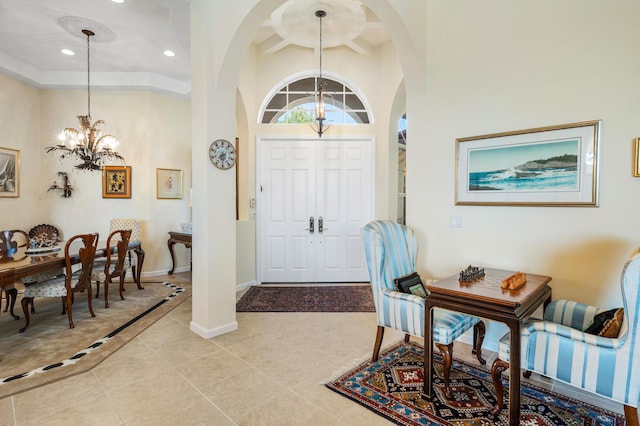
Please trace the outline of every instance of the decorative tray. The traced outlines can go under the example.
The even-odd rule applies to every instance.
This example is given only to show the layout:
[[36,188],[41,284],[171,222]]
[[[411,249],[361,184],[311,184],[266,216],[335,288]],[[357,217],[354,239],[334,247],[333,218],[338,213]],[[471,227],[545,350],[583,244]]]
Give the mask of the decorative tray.
[[25,253],[28,254],[44,253],[49,252],[55,252],[61,250],[61,246],[52,246],[54,247],[49,247],[31,248],[27,249]]

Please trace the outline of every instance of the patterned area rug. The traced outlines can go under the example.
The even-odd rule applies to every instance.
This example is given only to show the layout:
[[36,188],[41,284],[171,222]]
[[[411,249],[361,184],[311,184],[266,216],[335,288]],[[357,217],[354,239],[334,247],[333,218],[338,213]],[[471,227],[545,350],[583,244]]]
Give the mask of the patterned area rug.
[[[479,425],[508,425],[508,411],[506,407],[496,419],[487,412],[495,404],[495,393],[489,371],[454,359],[451,374],[451,387],[454,397],[450,402],[444,397],[440,363],[436,367],[437,376],[434,380],[435,397],[432,402],[422,398],[421,393],[423,382],[423,348],[413,342],[408,344],[400,343],[385,351],[375,363],[368,361],[345,373],[325,386],[353,400],[393,422],[402,425],[452,425],[456,426]],[[624,424],[624,417],[582,402],[524,383],[522,387],[520,424],[529,426],[546,425],[601,425],[620,426]],[[502,379],[508,384],[506,373]]]
[[236,312],[376,312],[370,285],[349,285],[343,286],[327,285],[315,286],[311,285],[295,286],[254,286],[249,289],[236,304]]

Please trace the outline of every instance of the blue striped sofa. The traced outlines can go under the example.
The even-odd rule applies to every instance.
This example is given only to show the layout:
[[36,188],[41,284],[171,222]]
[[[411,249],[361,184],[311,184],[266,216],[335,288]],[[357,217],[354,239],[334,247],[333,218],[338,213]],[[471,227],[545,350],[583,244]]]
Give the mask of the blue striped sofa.
[[[394,279],[408,275],[415,270],[415,263],[418,251],[418,242],[412,229],[392,221],[379,220],[368,223],[362,230],[366,256],[377,316],[378,325],[372,360],[377,361],[383,338],[385,327],[400,330],[405,333],[405,341],[409,340],[410,335],[424,337],[425,298],[396,291]],[[479,318],[441,309],[434,309],[433,341],[442,353],[445,389],[445,395],[450,399],[449,376],[453,354],[453,341],[470,328],[474,326],[474,351],[481,365],[486,362],[481,355],[481,348],[485,332],[485,325]]]
[[[636,249],[625,265],[621,277],[621,287],[624,311],[624,319],[617,338],[608,338],[582,332],[593,322],[594,315],[606,310],[572,301],[560,300],[552,302],[545,310],[543,320],[532,320],[522,325],[521,332],[521,365],[528,373],[535,372],[623,404],[627,425],[638,426],[638,403],[640,395],[640,340],[639,326],[640,294],[640,249]],[[500,340],[498,357],[491,368],[498,401],[492,410],[496,414],[502,407],[502,389],[501,374],[509,365],[509,334]]]

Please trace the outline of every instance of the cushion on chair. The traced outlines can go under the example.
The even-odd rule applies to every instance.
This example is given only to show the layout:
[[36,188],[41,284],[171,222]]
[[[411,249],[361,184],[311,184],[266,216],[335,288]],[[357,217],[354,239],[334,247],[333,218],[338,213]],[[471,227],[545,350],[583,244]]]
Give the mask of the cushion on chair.
[[433,324],[433,340],[434,342],[447,345],[451,343],[457,338],[481,320],[479,318],[456,312],[440,309],[434,309]]
[[624,316],[624,308],[617,308],[602,312],[595,315],[593,322],[588,328],[583,331],[586,333],[593,334],[604,337],[614,338],[618,337],[620,329],[621,328]]
[[[25,298],[66,296],[67,292],[65,282],[65,274],[56,278],[29,285],[25,285],[24,296]],[[74,288],[78,281],[72,278],[71,286]],[[73,273],[73,277],[80,274],[82,270],[79,270]]]
[[411,294],[422,297],[426,297],[428,293],[427,292],[423,284],[422,280],[420,276],[417,272],[413,272],[409,274],[399,278],[394,279],[395,284],[397,289],[401,292]]

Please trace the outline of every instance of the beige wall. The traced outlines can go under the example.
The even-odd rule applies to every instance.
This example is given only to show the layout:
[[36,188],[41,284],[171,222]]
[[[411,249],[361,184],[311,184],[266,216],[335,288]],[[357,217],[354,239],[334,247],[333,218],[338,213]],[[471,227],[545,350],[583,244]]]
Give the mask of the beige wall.
[[[86,113],[86,90],[39,90],[0,74],[0,115],[3,121],[3,133],[9,135],[10,147],[21,151],[21,196],[17,199],[0,199],[3,211],[11,212],[0,219],[0,229],[16,227],[27,230],[40,223],[49,223],[59,228],[64,237],[86,232],[98,232],[105,240],[109,230],[109,220],[113,217],[134,217],[142,220],[142,241],[147,254],[143,271],[146,276],[164,273],[172,266],[166,245],[167,231],[179,229],[180,221],[190,222],[188,194],[191,183],[190,101],[144,91],[114,91],[92,90],[92,116],[105,121],[104,130],[117,136],[121,142],[119,150],[132,168],[132,199],[102,199],[102,173],[75,171],[71,160],[60,163],[56,157],[44,157],[44,147],[55,144],[57,132],[64,127],[77,126],[77,115]],[[157,200],[155,186],[156,168],[184,169],[184,185],[185,197],[181,200]],[[59,192],[46,192],[59,171],[67,172],[75,189],[71,198],[61,198]],[[189,269],[188,254],[184,246],[177,246],[178,268]]]
[[[640,13],[640,4],[630,0],[616,1],[616,8],[597,0],[569,0],[559,3],[552,0],[514,2],[506,0],[476,2],[461,0],[364,0],[391,35],[397,63],[389,62],[382,52],[358,62],[337,52],[327,52],[326,68],[353,81],[371,102],[376,118],[377,147],[377,159],[386,154],[390,122],[400,84],[404,84],[408,122],[407,207],[408,223],[416,229],[422,246],[417,269],[427,277],[438,278],[455,273],[470,263],[481,266],[524,270],[553,276],[554,298],[570,298],[607,307],[620,306],[619,274],[626,257],[640,239],[633,224],[640,202],[636,195],[640,180],[631,176],[632,139],[638,135],[640,81],[636,75],[640,59],[635,50],[640,32],[633,19]],[[600,208],[535,207],[466,207],[454,205],[455,138],[596,119],[603,120],[600,156]],[[257,25],[283,2],[278,0],[242,0],[210,7],[203,1],[191,2],[202,27],[208,21],[221,37],[208,39],[204,28],[192,33],[206,62],[196,64],[194,75],[200,79],[193,88],[206,90],[207,110],[216,111],[235,102],[235,96],[223,87],[239,85],[244,99],[252,92],[243,90],[239,74]],[[258,102],[274,84],[289,75],[312,68],[312,54],[300,50],[290,58],[282,51],[277,64],[262,63],[262,57],[255,60],[254,102]],[[360,73],[362,63],[370,60],[373,67],[398,66],[404,81],[395,83],[387,94],[389,80]],[[210,296],[194,309],[203,328],[211,330],[225,328],[225,320],[202,313],[215,303]],[[217,117],[210,114],[194,125],[202,134],[227,131],[224,112]],[[393,178],[378,160],[376,178],[378,197],[391,198],[392,190],[384,187]],[[233,288],[202,270],[203,286],[225,295]],[[212,186],[217,171],[201,168],[211,182],[201,190],[227,197],[228,190]],[[209,213],[224,218],[224,207],[201,204],[200,219],[203,223]],[[377,199],[377,217],[389,217],[389,203]],[[462,216],[463,228],[449,228],[450,215]],[[220,264],[234,261],[235,251],[214,260]],[[258,124],[254,135],[274,131]],[[215,231],[210,230],[205,237],[212,239]],[[251,108],[251,100],[245,99],[246,108]]]

